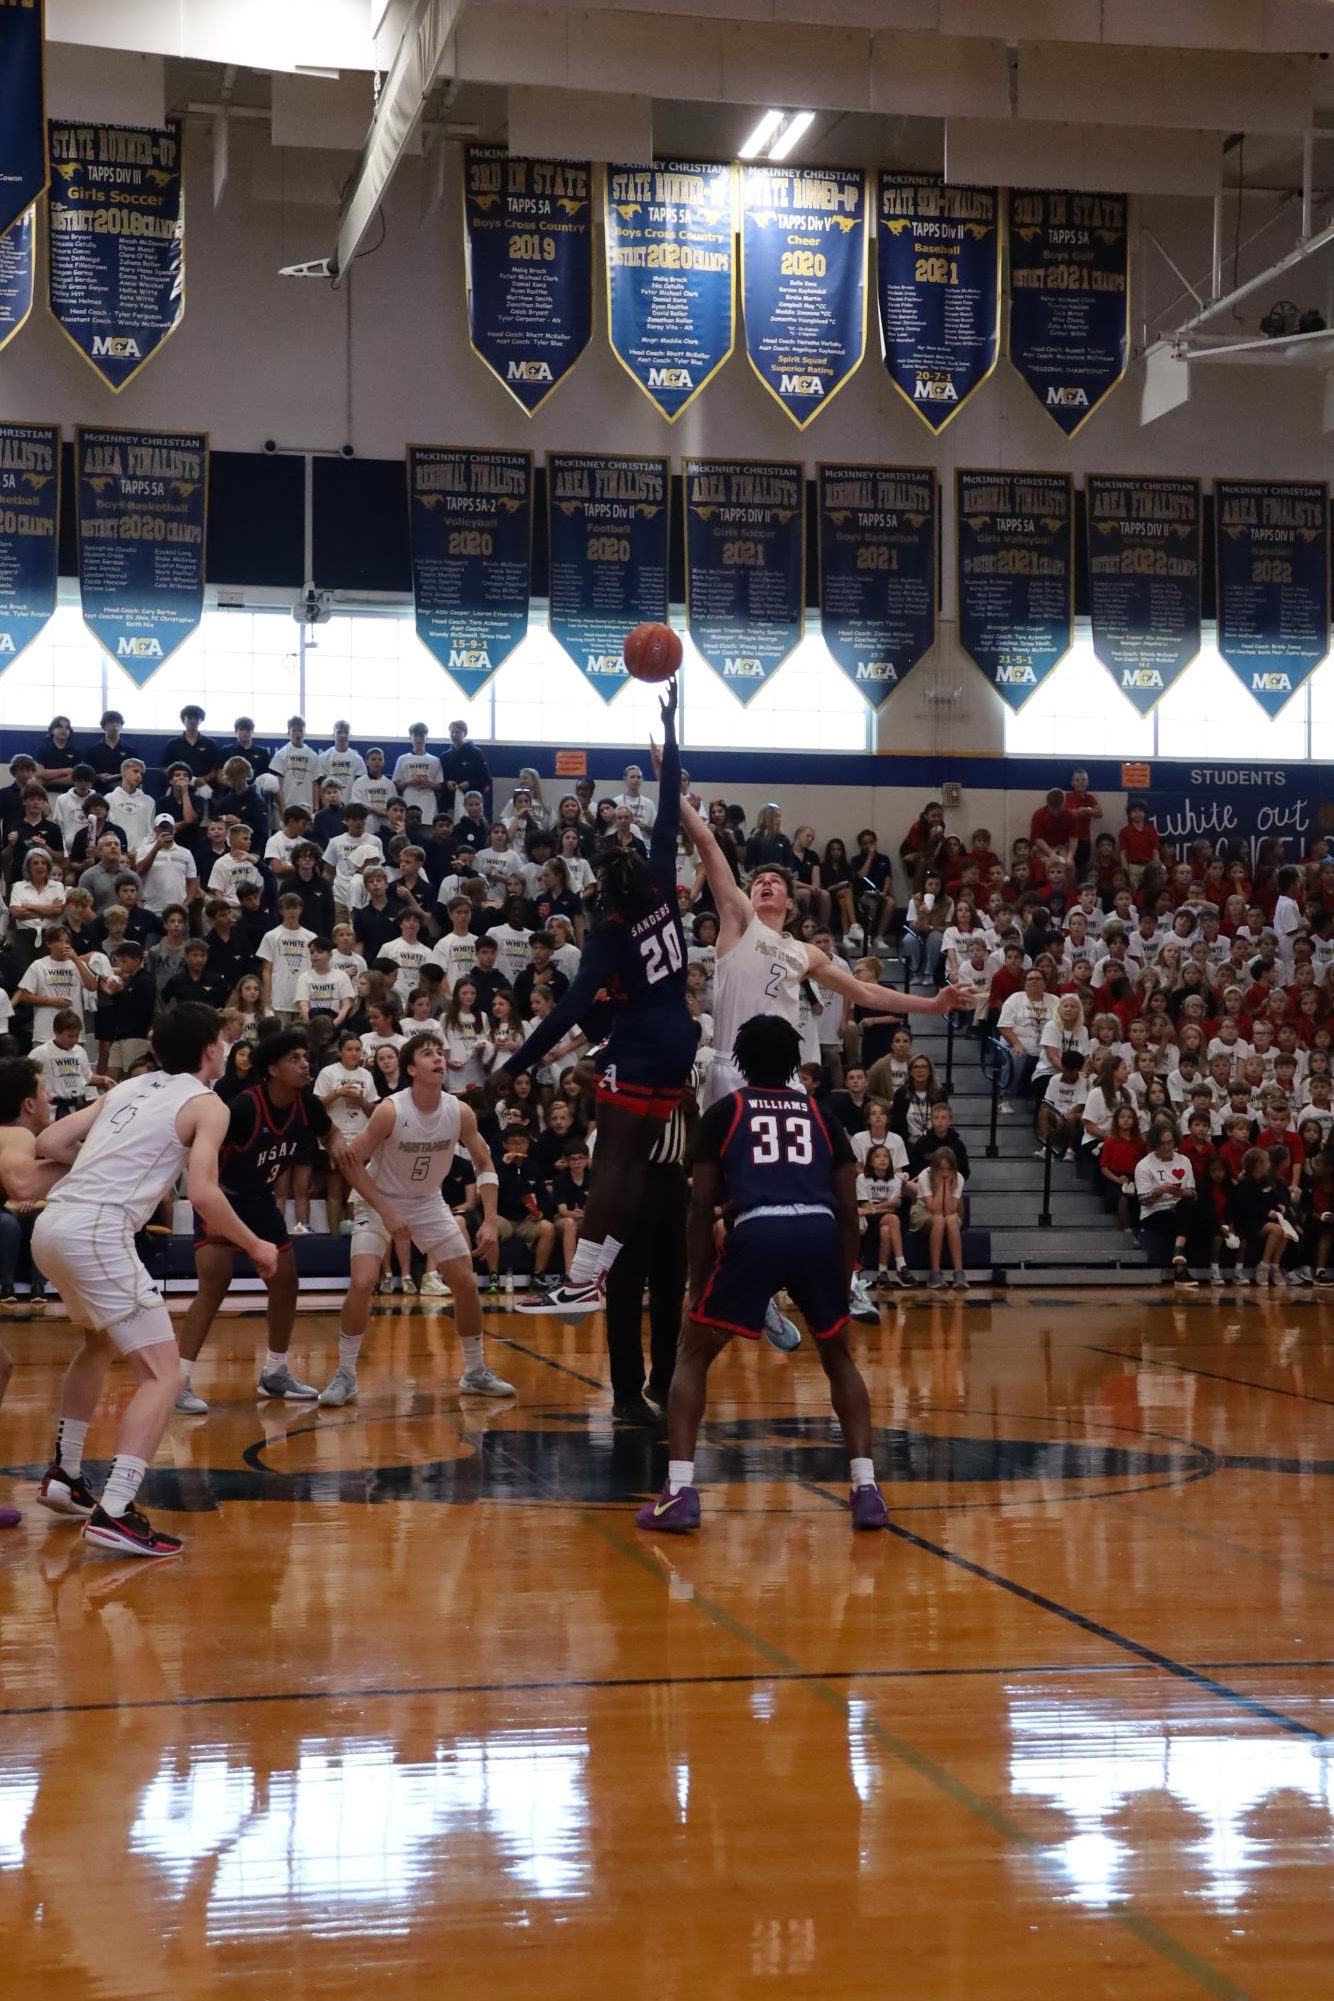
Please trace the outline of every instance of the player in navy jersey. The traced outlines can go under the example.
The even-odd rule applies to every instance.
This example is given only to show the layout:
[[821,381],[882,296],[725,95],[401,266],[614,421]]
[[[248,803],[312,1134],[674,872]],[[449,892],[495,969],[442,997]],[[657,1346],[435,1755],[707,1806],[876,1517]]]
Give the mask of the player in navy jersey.
[[676,895],[676,858],[680,819],[680,761],[675,729],[677,687],[674,679],[661,706],[665,729],[659,805],[647,861],[636,848],[611,845],[596,853],[593,863],[599,886],[600,922],[587,940],[573,984],[519,1049],[493,1075],[529,1070],[576,1024],[587,1025],[595,1006],[609,1025],[597,1059],[598,1144],[587,1204],[565,1284],[520,1307],[523,1311],[588,1311],[603,1305],[603,1275],[611,1266],[642,1198],[650,1152],[679,1101],[694,1060],[699,1032],[686,1004],[687,955]]
[[[851,1463],[851,1519],[856,1530],[888,1527],[888,1514],[873,1472],[869,1394],[847,1344],[849,1282],[858,1254],[857,1163],[847,1135],[803,1090],[787,1085],[801,1058],[797,1028],[775,1015],[758,1015],[740,1025],[732,1054],[745,1084],[709,1109],[698,1126],[688,1228],[690,1290],[668,1402],[669,1458],[667,1482],[657,1500],[639,1509],[635,1521],[643,1528],[682,1534],[699,1526],[700,1510],[692,1455],[705,1408],[707,1370],[734,1335],[759,1339],[774,1289],[787,1288],[817,1344]],[[714,1252],[715,1210],[721,1205],[727,1232],[721,1252]]]

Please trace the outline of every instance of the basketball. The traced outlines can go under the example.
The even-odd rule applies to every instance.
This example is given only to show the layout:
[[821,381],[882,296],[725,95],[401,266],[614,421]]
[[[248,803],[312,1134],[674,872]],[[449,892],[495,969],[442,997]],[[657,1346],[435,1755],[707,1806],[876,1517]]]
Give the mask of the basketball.
[[630,674],[641,681],[653,683],[665,681],[677,672],[682,662],[682,644],[679,636],[670,626],[656,622],[645,622],[634,628],[626,637],[623,650],[624,661]]

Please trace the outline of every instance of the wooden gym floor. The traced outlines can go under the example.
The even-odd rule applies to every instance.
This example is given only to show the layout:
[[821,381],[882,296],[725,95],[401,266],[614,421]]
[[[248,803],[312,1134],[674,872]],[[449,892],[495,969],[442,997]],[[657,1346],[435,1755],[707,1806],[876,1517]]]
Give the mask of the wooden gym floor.
[[[611,1424],[600,1323],[488,1314],[491,1361],[520,1386],[518,1406],[459,1409],[450,1315],[416,1309],[376,1317],[363,1366],[361,1404],[337,1413],[255,1404],[257,1319],[225,1321],[196,1379],[216,1406],[208,1420],[175,1420],[145,1500],[189,1540],[183,1561],[162,1567],[87,1554],[72,1530],[34,1508],[0,1542],[0,1987],[6,2001],[340,1996],[747,2001],[773,1996],[845,2001],[1182,2001],[1197,1995],[1298,2001],[1334,1990],[1334,1307],[1306,1298],[1016,1293],[913,1299],[859,1336],[895,1532],[854,1539],[845,1522],[846,1473],[810,1348],[791,1359],[736,1344],[719,1365],[700,1468],[706,1519],[697,1539],[642,1537],[630,1511],[661,1479],[662,1449]],[[0,1498],[20,1503],[47,1458],[67,1328],[6,1328],[19,1365],[0,1422]],[[334,1320],[300,1320],[293,1360],[321,1384],[333,1370]]]

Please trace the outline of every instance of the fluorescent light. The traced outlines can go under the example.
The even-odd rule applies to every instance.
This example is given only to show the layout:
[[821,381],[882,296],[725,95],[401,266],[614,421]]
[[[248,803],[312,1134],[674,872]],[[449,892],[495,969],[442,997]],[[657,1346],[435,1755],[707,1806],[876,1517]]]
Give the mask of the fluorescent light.
[[738,157],[742,159],[756,158],[761,154],[784,121],[785,113],[775,108],[765,112],[738,151]]
[[769,147],[768,158],[772,161],[780,161],[786,158],[797,142],[814,122],[815,112],[807,110],[794,113],[786,125]]

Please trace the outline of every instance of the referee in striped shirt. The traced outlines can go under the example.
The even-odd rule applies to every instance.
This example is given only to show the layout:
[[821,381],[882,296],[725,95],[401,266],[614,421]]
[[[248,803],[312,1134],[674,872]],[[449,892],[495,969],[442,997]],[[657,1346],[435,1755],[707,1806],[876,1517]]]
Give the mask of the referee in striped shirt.
[[[614,1420],[628,1425],[657,1426],[667,1403],[685,1299],[687,1276],[686,1241],[688,1179],[684,1163],[698,1114],[697,1093],[703,1072],[697,1063],[666,1126],[650,1153],[642,1202],[630,1233],[607,1275],[605,1308]],[[644,1287],[649,1293],[649,1368],[646,1382],[642,1332]]]

